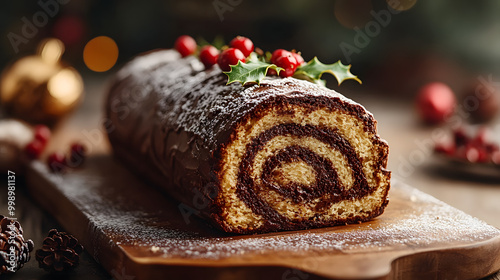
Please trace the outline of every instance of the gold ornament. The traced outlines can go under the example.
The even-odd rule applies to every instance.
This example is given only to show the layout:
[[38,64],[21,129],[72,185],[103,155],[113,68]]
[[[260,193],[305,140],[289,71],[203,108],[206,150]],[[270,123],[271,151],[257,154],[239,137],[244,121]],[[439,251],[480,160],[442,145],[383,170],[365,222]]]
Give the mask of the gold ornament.
[[28,56],[20,59],[4,70],[0,79],[0,101],[6,113],[32,123],[38,123],[53,124],[74,109],[79,103],[83,95],[83,82],[81,76],[74,68],[67,65],[60,61],[60,59],[64,51],[64,45],[60,40],[51,38],[41,42],[38,49],[37,55]]

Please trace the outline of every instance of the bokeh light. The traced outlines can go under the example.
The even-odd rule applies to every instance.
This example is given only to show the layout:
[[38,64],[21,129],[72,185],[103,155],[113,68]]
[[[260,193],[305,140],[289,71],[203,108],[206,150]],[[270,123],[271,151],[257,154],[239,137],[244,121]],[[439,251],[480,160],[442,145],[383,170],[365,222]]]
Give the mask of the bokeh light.
[[48,91],[50,95],[64,105],[68,106],[72,104],[78,100],[80,96],[83,89],[82,82],[77,72],[72,69],[63,69],[49,80],[47,86]]
[[118,58],[118,54],[119,52],[118,47],[114,40],[109,37],[105,36],[99,36],[89,41],[86,45],[83,52],[83,58],[86,65],[89,69],[98,72],[104,72],[112,68],[115,64]]
[[41,43],[38,52],[41,57],[44,61],[48,63],[55,64],[59,62],[61,57],[65,50],[65,46],[64,45],[60,40],[51,38],[52,39],[48,39]]
[[386,0],[389,7],[390,7],[395,10],[401,11],[405,11],[410,9],[411,8],[416,4],[417,0]]

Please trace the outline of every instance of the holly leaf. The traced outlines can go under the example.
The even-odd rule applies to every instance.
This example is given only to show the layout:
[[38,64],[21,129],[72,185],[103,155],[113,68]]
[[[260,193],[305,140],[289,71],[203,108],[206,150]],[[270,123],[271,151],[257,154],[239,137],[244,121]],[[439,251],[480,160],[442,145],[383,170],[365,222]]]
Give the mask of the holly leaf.
[[322,64],[319,60],[315,57],[305,65],[299,67],[296,71],[294,75],[300,76],[304,76],[313,82],[317,83],[321,78],[324,73],[328,73],[333,75],[337,80],[339,85],[344,81],[350,79],[355,80],[361,84],[361,80],[350,72],[351,65],[343,65],[340,60],[333,64]]
[[227,72],[223,72],[228,76],[228,80],[227,85],[235,82],[239,82],[243,85],[250,83],[256,83],[260,85],[260,83],[266,75],[269,69],[274,69],[278,73],[284,69],[272,64],[270,64],[259,59],[256,54],[252,53],[249,58],[248,62],[244,63],[240,61],[235,65],[231,65],[231,71]]

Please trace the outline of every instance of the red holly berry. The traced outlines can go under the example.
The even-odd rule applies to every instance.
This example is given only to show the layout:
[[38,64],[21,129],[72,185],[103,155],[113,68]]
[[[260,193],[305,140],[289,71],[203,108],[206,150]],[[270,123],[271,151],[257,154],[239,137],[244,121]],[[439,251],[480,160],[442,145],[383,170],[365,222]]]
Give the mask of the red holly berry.
[[498,151],[500,151],[500,146],[496,144],[492,143],[488,143],[487,145],[486,143],[486,150],[490,153],[494,153]]
[[34,137],[35,139],[40,141],[45,144],[46,143],[48,142],[51,136],[51,132],[49,128],[47,126],[43,125],[36,125],[34,129]]
[[291,77],[294,73],[297,67],[297,62],[296,60],[291,53],[285,56],[278,57],[275,64],[279,67],[283,68],[285,70],[280,71],[279,75],[281,76],[279,77]]
[[497,151],[493,153],[491,157],[492,162],[496,164],[500,165],[500,151]]
[[71,145],[70,150],[70,157],[67,162],[67,165],[71,167],[77,167],[81,165],[84,161],[86,156],[86,150],[84,146],[79,143],[75,143]]
[[470,140],[464,129],[465,128],[458,128],[453,132],[454,140],[456,146],[463,146],[467,144]]
[[476,146],[485,147],[488,142],[488,130],[485,128],[483,127],[479,129],[476,135],[472,140],[472,144],[473,142]]
[[288,51],[283,49],[277,49],[272,53],[271,62],[271,63],[276,64],[276,62],[279,57],[286,56],[292,53]]
[[245,62],[245,56],[239,49],[233,48],[229,48],[225,50],[219,55],[218,62],[218,64],[221,69],[226,72],[231,70],[230,64],[231,65],[235,65],[240,61]]
[[26,145],[25,150],[26,153],[29,158],[34,159],[38,158],[43,151],[46,145],[45,143],[37,139],[35,139]]
[[213,46],[210,45],[206,45],[201,48],[200,53],[200,59],[201,61],[207,69],[211,67],[216,64],[219,56],[219,50]]
[[266,75],[269,76],[275,76],[277,75],[277,71],[273,69],[270,68],[270,70],[269,68]]
[[441,143],[437,143],[434,149],[434,150],[436,153],[443,154],[448,156],[452,156],[454,155],[456,150],[454,145],[449,145]]
[[248,38],[241,36],[236,36],[230,43],[230,47],[238,49],[242,52],[245,57],[247,57],[252,53],[254,49],[254,45],[252,41]]
[[292,52],[293,57],[296,59],[297,63],[297,67],[300,66],[305,63],[305,62],[300,53]]
[[424,85],[419,91],[417,101],[417,109],[422,119],[429,124],[437,124],[443,122],[451,116],[455,108],[456,100],[454,93],[446,84],[438,82],[435,82]]
[[66,167],[66,159],[63,153],[55,152],[51,154],[50,154],[47,160],[47,162],[49,169],[53,172],[63,172]]
[[178,37],[174,45],[176,50],[180,53],[182,57],[185,57],[194,53],[195,53],[197,46],[196,41],[191,37],[187,35],[183,35],[179,37]]
[[487,162],[489,159],[488,154],[485,150],[481,148],[471,144],[472,145],[468,145],[465,147],[465,151],[466,159],[470,162],[474,163],[481,162]]

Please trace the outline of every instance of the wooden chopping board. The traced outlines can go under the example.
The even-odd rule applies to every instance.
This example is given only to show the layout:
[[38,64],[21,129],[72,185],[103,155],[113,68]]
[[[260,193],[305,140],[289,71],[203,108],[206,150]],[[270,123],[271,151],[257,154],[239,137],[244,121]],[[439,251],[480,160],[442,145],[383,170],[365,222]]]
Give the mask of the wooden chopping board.
[[116,279],[319,279],[474,279],[486,276],[500,270],[500,231],[428,195],[397,181],[393,182],[390,194],[390,203],[383,215],[368,223],[311,230],[240,236],[228,235],[210,228],[201,220],[192,215],[158,190],[144,183],[109,155],[96,155],[89,158],[83,167],[69,171],[62,175],[50,173],[42,162],[36,160],[29,165],[26,177],[30,194],[45,209],[56,218],[65,229],[77,237],[89,252]]

